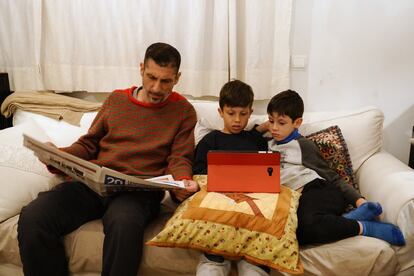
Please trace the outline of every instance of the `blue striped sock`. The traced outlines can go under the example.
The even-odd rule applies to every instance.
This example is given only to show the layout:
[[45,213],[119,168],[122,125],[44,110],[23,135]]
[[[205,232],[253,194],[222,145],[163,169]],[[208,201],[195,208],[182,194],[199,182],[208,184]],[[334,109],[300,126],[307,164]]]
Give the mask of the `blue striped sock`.
[[392,224],[380,222],[370,221],[360,221],[363,227],[362,235],[376,238],[381,239],[388,242],[393,245],[401,246],[405,245],[405,241],[404,237],[402,233],[398,227]]
[[343,217],[350,219],[364,221],[369,221],[373,220],[379,215],[382,213],[382,209],[381,205],[377,202],[366,202],[362,204],[357,208],[345,214],[343,214]]

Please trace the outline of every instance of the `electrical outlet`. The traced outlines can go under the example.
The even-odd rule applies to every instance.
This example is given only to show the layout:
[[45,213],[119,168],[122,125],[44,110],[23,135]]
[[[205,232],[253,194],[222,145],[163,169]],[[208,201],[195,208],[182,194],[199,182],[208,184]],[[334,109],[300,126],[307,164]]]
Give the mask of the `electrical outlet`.
[[292,55],[291,58],[291,68],[296,69],[304,69],[306,66],[306,62],[307,56],[305,55]]

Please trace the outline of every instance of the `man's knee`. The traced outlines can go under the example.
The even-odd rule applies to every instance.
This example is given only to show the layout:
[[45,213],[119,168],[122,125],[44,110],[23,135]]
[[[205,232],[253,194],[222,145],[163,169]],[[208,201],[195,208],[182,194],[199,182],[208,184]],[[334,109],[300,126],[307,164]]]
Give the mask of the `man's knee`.
[[59,198],[54,198],[54,192],[47,191],[45,192],[39,193],[38,197],[26,206],[22,208],[19,217],[17,230],[20,237],[25,236],[33,236],[37,235],[40,236],[46,234],[53,235],[54,230],[58,231],[57,225],[59,225],[58,221],[55,219],[60,217],[61,212],[56,208],[59,202]]
[[42,208],[40,208],[36,202],[33,202],[28,205],[22,208],[22,209],[19,216],[18,225],[18,232],[30,232],[30,230],[32,230],[36,229],[42,225]]
[[17,236],[21,250],[25,248],[34,248],[38,245],[49,236],[52,234],[47,230],[43,221],[41,214],[34,209],[29,206],[23,208],[20,214],[17,227]]

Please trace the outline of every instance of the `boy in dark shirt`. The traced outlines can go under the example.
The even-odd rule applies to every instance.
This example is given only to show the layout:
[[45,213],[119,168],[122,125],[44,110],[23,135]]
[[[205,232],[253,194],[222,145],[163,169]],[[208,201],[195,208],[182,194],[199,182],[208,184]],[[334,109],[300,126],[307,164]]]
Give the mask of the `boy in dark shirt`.
[[267,130],[264,125],[255,125],[253,129],[249,131],[244,130],[253,111],[252,107],[254,94],[250,86],[238,80],[234,80],[225,84],[220,91],[219,102],[219,107],[218,111],[224,123],[224,128],[221,130],[214,130],[207,134],[203,138],[198,144],[195,151],[195,159],[193,169],[193,174],[207,174],[207,154],[209,150],[248,151],[267,151],[267,140],[263,137],[261,132]]
[[[249,131],[244,130],[253,111],[252,107],[254,95],[250,86],[238,80],[232,80],[224,85],[220,91],[218,111],[224,122],[224,126],[222,130],[214,130],[205,136],[198,144],[195,151],[195,157],[193,169],[193,174],[207,174],[207,153],[211,150],[222,150],[233,151],[237,150],[244,151],[267,151],[267,140],[261,136],[267,129],[266,124],[256,125]],[[229,273],[231,265],[229,260],[225,260],[222,256],[205,254],[200,256],[200,261],[197,270],[197,276],[226,275]],[[270,271],[269,267],[253,265],[243,260],[237,263],[239,275],[267,275]]]

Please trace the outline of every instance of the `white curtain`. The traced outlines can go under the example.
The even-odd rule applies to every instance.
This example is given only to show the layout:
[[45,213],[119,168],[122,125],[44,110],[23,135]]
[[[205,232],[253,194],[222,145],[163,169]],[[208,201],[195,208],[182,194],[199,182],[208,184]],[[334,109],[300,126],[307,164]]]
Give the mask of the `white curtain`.
[[0,0],[0,72],[5,72],[9,73],[10,89],[36,90],[43,89],[42,81],[40,71],[41,19],[41,0],[17,0],[19,1]]
[[251,85],[255,93],[255,97],[257,100],[270,98],[278,92],[288,89],[290,84],[290,73],[289,69],[290,55],[290,33],[292,1],[287,1],[263,0],[259,1],[249,0],[231,0],[229,14],[230,52],[230,77],[242,80]]
[[176,90],[196,97],[206,95],[217,96],[222,85],[231,78],[238,78],[252,85],[257,99],[267,99],[277,91],[289,87],[289,43],[291,8],[291,0],[122,0],[0,0],[0,71],[8,72],[13,90],[39,90],[107,92],[116,89],[140,84],[138,65],[142,61],[146,47],[157,40],[173,44],[182,53],[181,78]]

